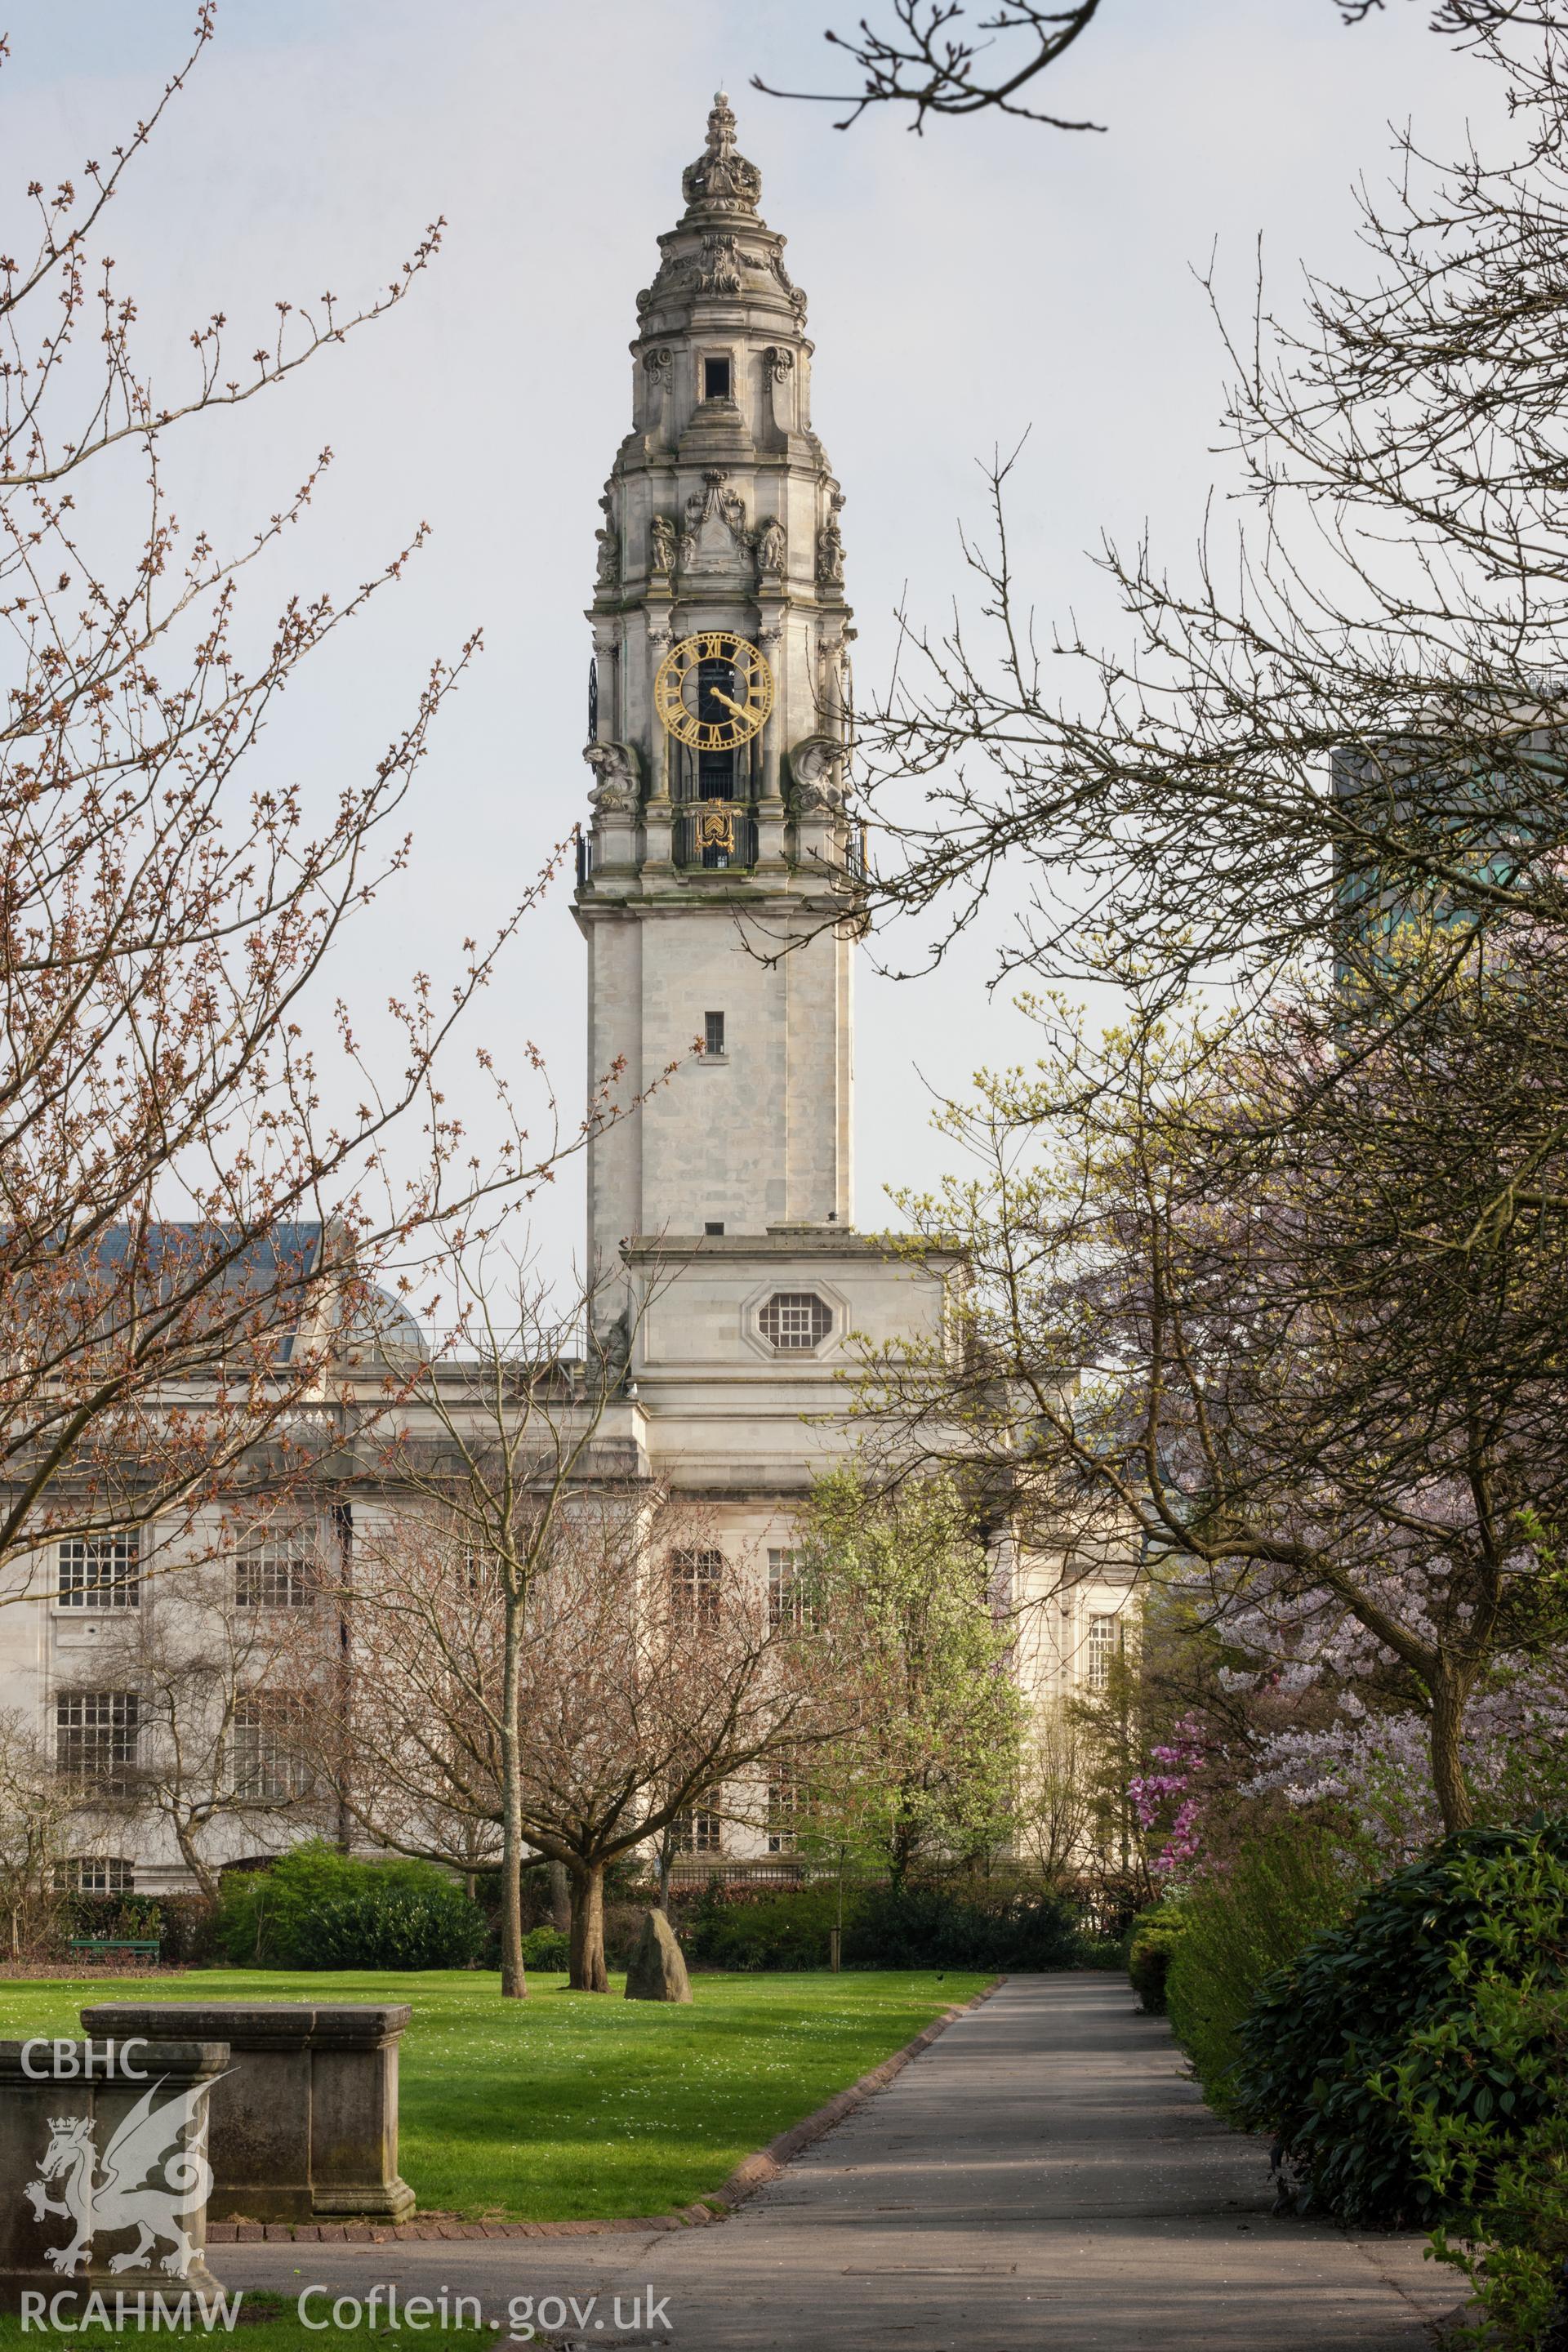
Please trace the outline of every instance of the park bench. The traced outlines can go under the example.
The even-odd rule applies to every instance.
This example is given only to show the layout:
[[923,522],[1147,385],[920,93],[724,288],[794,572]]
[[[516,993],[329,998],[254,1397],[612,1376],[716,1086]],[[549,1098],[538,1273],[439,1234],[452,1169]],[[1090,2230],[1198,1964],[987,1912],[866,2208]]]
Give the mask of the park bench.
[[82,1952],[95,1958],[125,1955],[137,1958],[155,1959],[160,1956],[161,1945],[159,1938],[78,1937],[70,1939],[68,1948],[73,1952]]

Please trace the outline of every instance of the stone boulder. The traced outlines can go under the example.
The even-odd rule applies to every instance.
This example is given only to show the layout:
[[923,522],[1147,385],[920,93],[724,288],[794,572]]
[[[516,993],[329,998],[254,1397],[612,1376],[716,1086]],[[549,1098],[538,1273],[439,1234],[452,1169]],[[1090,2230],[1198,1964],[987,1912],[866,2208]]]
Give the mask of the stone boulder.
[[692,1997],[686,1964],[668,1920],[660,1910],[647,1911],[638,1945],[627,1974],[626,1992],[626,1999],[690,2003]]

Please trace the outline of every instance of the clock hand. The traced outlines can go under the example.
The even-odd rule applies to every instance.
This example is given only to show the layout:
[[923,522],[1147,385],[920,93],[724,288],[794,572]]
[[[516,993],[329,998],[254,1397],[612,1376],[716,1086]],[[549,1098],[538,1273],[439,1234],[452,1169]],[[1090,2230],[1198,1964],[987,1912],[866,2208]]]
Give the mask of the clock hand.
[[711,696],[738,717],[746,718],[750,716],[749,708],[737,703],[730,697],[715,687],[710,687],[709,690]]

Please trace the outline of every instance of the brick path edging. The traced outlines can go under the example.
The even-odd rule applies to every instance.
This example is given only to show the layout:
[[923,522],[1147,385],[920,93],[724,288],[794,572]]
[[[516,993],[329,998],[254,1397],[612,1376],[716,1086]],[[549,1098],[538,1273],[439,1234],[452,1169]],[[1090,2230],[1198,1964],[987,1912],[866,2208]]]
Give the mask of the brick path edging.
[[414,2241],[557,2239],[605,2234],[644,2234],[703,2225],[721,2219],[782,2172],[784,2167],[893,2079],[956,2021],[991,1997],[1005,1979],[999,1976],[965,2003],[951,2006],[903,2047],[735,2168],[709,2198],[671,2212],[654,2216],[548,2222],[472,2222],[432,2215],[400,2223],[209,2223],[205,2235],[209,2245],[263,2242],[385,2243]]

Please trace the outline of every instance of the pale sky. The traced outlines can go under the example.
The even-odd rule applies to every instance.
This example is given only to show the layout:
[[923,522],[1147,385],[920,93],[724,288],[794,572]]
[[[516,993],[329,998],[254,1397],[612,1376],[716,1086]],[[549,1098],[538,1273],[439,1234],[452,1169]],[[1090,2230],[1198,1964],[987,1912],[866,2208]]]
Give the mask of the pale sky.
[[[757,95],[749,75],[805,88],[833,64],[821,27],[878,12],[881,0],[223,0],[218,39],[116,209],[109,248],[140,297],[165,398],[179,387],[184,334],[222,307],[248,351],[278,296],[355,295],[384,279],[437,212],[449,221],[445,254],[408,303],[274,398],[189,434],[175,468],[183,519],[232,535],[278,507],[323,442],[337,458],[314,514],[256,591],[258,625],[285,585],[348,591],[426,518],[435,536],[405,583],[291,695],[261,758],[321,794],[372,760],[408,710],[427,661],[483,623],[488,651],[441,725],[418,792],[414,867],[363,926],[337,978],[356,1005],[382,1000],[417,960],[440,974],[465,929],[483,929],[585,806],[584,694],[597,495],[630,415],[627,341],[716,86],[731,90],[742,150],[763,172],[763,208],[810,300],[816,424],[847,496],[845,533],[863,695],[885,674],[900,594],[919,617],[967,595],[957,526],[983,520],[978,459],[1031,429],[1013,514],[1016,554],[1045,621],[1076,608],[1092,635],[1111,624],[1089,552],[1103,530],[1130,541],[1147,523],[1173,564],[1186,561],[1209,494],[1230,478],[1213,448],[1225,367],[1194,273],[1215,246],[1238,311],[1246,310],[1257,237],[1282,303],[1302,265],[1354,274],[1352,178],[1385,173],[1389,119],[1410,117],[1429,149],[1498,118],[1490,79],[1424,29],[1428,7],[1397,0],[1363,27],[1344,29],[1331,0],[1116,0],[1052,82],[1052,104],[1108,119],[1107,134],[1069,136],[987,117],[913,136],[889,113],[836,133],[832,111]],[[20,0],[10,15],[0,219],[15,250],[23,182],[72,173],[147,109],[187,42],[193,0]],[[992,953],[983,939],[937,979],[897,985],[862,969],[857,1032],[858,1222],[886,1222],[885,1185],[931,1180],[948,1151],[929,1131],[929,1094],[1020,1049],[1023,1025],[984,989]],[[513,950],[475,1031],[502,1060],[535,1039],[571,1105],[584,1087],[583,952],[563,887]],[[580,1177],[568,1176],[541,1221],[544,1247],[563,1256],[581,1232]]]

